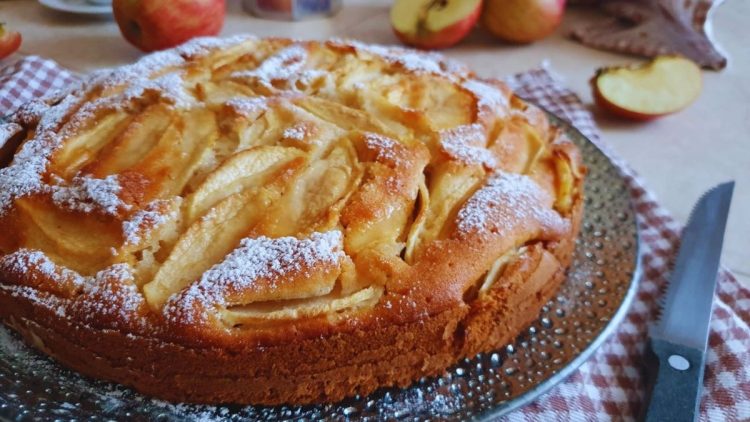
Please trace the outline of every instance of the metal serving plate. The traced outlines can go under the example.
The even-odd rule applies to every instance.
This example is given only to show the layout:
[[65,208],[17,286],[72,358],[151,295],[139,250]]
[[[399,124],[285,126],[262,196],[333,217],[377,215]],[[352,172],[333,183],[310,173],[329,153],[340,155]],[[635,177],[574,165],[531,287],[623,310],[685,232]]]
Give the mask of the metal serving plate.
[[91,380],[65,369],[21,343],[17,336],[0,326],[0,419],[24,421],[41,419],[138,420],[175,421],[180,420],[254,420],[385,419],[418,420],[437,418],[448,420],[489,419],[505,414],[533,400],[567,377],[596,350],[614,330],[624,315],[635,294],[639,272],[638,237],[636,222],[627,187],[618,170],[594,144],[556,117],[551,116],[555,124],[565,127],[569,136],[581,149],[589,172],[586,180],[584,221],[569,274],[555,298],[546,304],[535,322],[512,343],[500,350],[461,361],[440,377],[424,379],[407,389],[383,389],[366,397],[358,397],[333,405],[295,407],[221,406],[204,406],[173,404],[148,398],[115,384]]

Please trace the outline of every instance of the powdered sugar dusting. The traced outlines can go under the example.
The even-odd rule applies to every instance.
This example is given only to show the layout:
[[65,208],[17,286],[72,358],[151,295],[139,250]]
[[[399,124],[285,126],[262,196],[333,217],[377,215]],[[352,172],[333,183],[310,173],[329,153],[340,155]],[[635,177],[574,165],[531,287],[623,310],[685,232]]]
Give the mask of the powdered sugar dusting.
[[4,216],[7,212],[16,198],[28,195],[40,190],[42,186],[41,178],[40,174],[45,164],[45,160],[40,160],[36,163],[26,163],[38,165],[15,166],[0,169],[0,217]]
[[0,289],[9,293],[12,297],[24,299],[34,302],[36,304],[48,309],[61,318],[67,317],[66,305],[67,301],[49,293],[44,293],[34,288],[26,286],[9,286],[0,284]]
[[497,172],[491,176],[483,187],[476,192],[472,196],[459,211],[457,217],[457,226],[460,233],[486,232],[492,229],[500,231],[512,229],[512,225],[521,224],[527,220],[534,220],[544,222],[549,221],[555,218],[554,211],[541,207],[546,201],[547,194],[528,176],[511,173]]
[[[41,100],[32,101],[21,107],[17,113],[13,115],[12,119],[24,125],[36,125],[35,136],[30,143],[41,144],[34,147],[35,148],[45,147],[49,153],[61,144],[61,139],[56,132],[65,125],[72,126],[65,118],[74,113],[81,103],[81,98],[79,93],[74,92],[67,95],[54,105],[50,105]],[[18,155],[24,155],[23,149]]]
[[486,142],[486,133],[483,127],[477,123],[469,125],[462,125],[451,129],[440,131],[441,144],[445,152],[452,158],[468,164],[480,164],[491,169],[497,167],[496,158],[484,145]]
[[221,48],[227,48],[255,38],[248,35],[241,35],[227,38],[203,37],[194,39],[174,49],[156,52],[146,55],[133,64],[112,69],[105,69],[96,71],[89,75],[87,86],[101,86],[109,88],[130,84],[134,81],[146,79],[152,76],[163,72],[170,68],[177,68],[187,63],[186,59],[193,59],[201,57]]
[[442,55],[435,53],[423,53],[412,50],[391,46],[387,46],[374,44],[368,44],[353,40],[339,40],[335,39],[331,41],[334,45],[353,46],[357,51],[366,53],[380,57],[391,63],[397,64],[409,71],[437,74],[445,76],[452,76],[443,71],[440,64],[443,58]]
[[256,97],[250,98],[238,97],[227,101],[225,105],[233,109],[237,113],[246,117],[250,117],[264,111],[268,108],[268,97]]
[[102,98],[97,106],[107,106],[115,108],[122,107],[124,103],[141,98],[148,92],[152,92],[179,108],[187,108],[193,102],[193,98],[185,90],[185,82],[182,72],[174,71],[166,73],[169,69],[177,69],[187,63],[179,50],[168,50],[150,54],[131,65],[98,71],[91,74],[87,83],[86,87],[102,87],[106,90],[124,86],[124,90],[118,94]]
[[[34,138],[27,141],[14,158],[14,165],[0,169],[0,217],[4,216],[17,198],[47,191],[52,193],[55,203],[64,207],[88,212],[96,208],[113,215],[122,204],[116,198],[119,188],[114,179],[101,181],[78,178],[71,187],[47,186],[41,180],[53,152],[62,145],[67,136],[77,133],[82,126],[96,117],[98,111],[107,108],[116,109],[121,108],[129,102],[141,98],[148,92],[153,92],[179,108],[188,108],[194,100],[185,89],[185,82],[181,73],[173,72],[150,79],[152,75],[169,68],[184,65],[186,60],[180,54],[195,53],[241,40],[233,40],[207,40],[196,41],[193,47],[150,54],[132,65],[112,70],[99,71],[91,75],[87,83],[63,97],[58,104],[50,106],[43,101],[34,101],[23,107],[14,118],[23,124],[36,126]],[[107,89],[128,85],[122,92],[79,106],[86,90],[102,88]],[[0,144],[4,143],[8,136],[4,132],[0,134]],[[8,133],[13,125],[3,126]],[[85,203],[77,204],[78,199]]]
[[416,73],[428,73],[440,76],[454,81],[458,78],[468,78],[471,74],[468,68],[464,65],[448,58],[442,54],[436,52],[420,51],[405,48],[397,46],[389,46],[363,43],[355,40],[339,39],[331,39],[330,44],[337,46],[349,46],[354,47],[357,51],[381,57],[387,62],[401,66],[405,70]]
[[498,87],[475,79],[471,79],[463,82],[462,86],[473,94],[478,99],[478,108],[483,109],[487,109],[494,113],[498,113],[502,111],[504,115],[509,107],[509,103],[508,99]]
[[63,125],[67,123],[66,118],[74,112],[79,107],[81,100],[80,96],[71,94],[66,97],[59,103],[44,109],[36,129],[36,139],[44,137],[53,139],[54,147],[59,146],[61,139],[56,135],[56,131],[60,129]]
[[[394,415],[396,418],[385,418],[388,419],[396,419],[400,415],[428,415],[432,418],[449,417],[458,409],[462,406],[464,399],[460,395],[450,394],[442,394],[438,391],[427,391],[421,388],[410,388],[400,392],[398,401],[391,401],[389,396],[379,400],[378,412],[383,415]],[[421,420],[422,418],[415,417],[411,419],[417,419]]]
[[13,121],[23,126],[30,126],[35,125],[50,108],[49,104],[41,99],[35,99],[26,103],[19,107],[12,117]]
[[285,129],[282,136],[288,139],[292,139],[301,141],[305,139],[306,133],[304,125],[299,124]]
[[403,66],[407,70],[414,72],[424,72],[444,75],[439,63],[432,57],[419,53],[406,50],[401,50],[401,51],[386,53],[384,57]]
[[0,217],[4,216],[12,205],[15,199],[21,197],[33,194],[42,190],[43,186],[41,175],[45,170],[48,162],[47,158],[51,152],[50,145],[42,140],[33,140],[25,143],[14,159],[14,164],[8,167],[0,169]]
[[185,59],[179,54],[172,50],[168,50],[150,54],[145,56],[133,64],[113,69],[106,69],[95,72],[91,74],[87,86],[101,86],[105,88],[110,88],[132,83],[133,81],[147,78],[154,74],[169,68],[181,66],[186,63]]
[[389,138],[379,134],[369,132],[365,134],[365,142],[368,148],[376,151],[376,160],[378,161],[397,162],[399,159],[399,155],[396,150],[399,144],[395,141]]
[[250,287],[260,279],[278,282],[288,275],[322,263],[337,264],[344,257],[342,232],[336,230],[323,233],[314,233],[307,239],[298,239],[294,237],[270,238],[264,236],[257,238],[246,238],[241,241],[240,245],[223,260],[204,273],[200,280],[190,286],[187,290],[172,296],[164,309],[168,317],[190,318],[186,313],[196,305],[201,304],[205,306],[221,306],[225,304],[223,295],[229,291],[237,291]]
[[111,175],[103,179],[96,179],[88,177],[75,176],[70,186],[52,186],[52,199],[55,204],[65,209],[89,213],[95,211],[99,211],[109,215],[115,215],[121,210],[126,210],[131,207],[124,203],[118,196],[121,190],[117,175]]
[[150,204],[144,209],[137,212],[128,220],[124,221],[122,225],[123,235],[125,241],[125,245],[136,245],[141,243],[143,234],[159,227],[176,217],[176,213],[174,209],[170,209],[166,213],[164,212],[167,208],[167,201],[159,200]]
[[0,258],[0,270],[10,274],[23,275],[34,283],[35,277],[43,277],[45,282],[65,283],[74,290],[78,290],[82,296],[69,298],[56,296],[53,292],[45,292],[32,286],[0,284],[0,288],[5,290],[15,297],[20,297],[32,301],[53,311],[60,317],[67,317],[70,312],[74,312],[86,323],[101,323],[103,317],[115,325],[135,321],[134,317],[145,303],[144,299],[133,282],[134,278],[131,267],[126,264],[114,264],[100,271],[94,277],[85,277],[73,271],[57,265],[42,251],[22,249]]
[[0,125],[0,148],[12,137],[21,131],[23,129],[20,125],[13,123],[6,124]]
[[221,49],[227,49],[248,41],[257,40],[257,37],[245,34],[241,34],[225,38],[209,37],[203,37],[195,38],[176,48],[176,52],[182,56],[188,58],[195,58],[209,54],[214,51]]
[[342,248],[343,237],[340,231],[331,231],[324,233],[314,233],[309,239],[298,239],[294,237],[285,237],[273,239],[264,236],[257,238],[246,238],[241,241],[240,246],[231,253],[220,263],[213,267],[204,274],[199,283],[208,286],[225,284],[252,283],[259,278],[270,279],[277,279],[288,273],[323,262],[330,263],[337,263],[343,256]]
[[43,252],[39,251],[22,250],[0,258],[0,265],[7,271],[18,273],[29,273],[33,269],[43,274],[51,277],[55,275],[56,271],[56,267]]
[[[48,188],[42,182],[42,175],[46,170],[51,155],[62,143],[62,137],[56,133],[65,122],[65,118],[73,112],[80,102],[80,97],[70,94],[59,103],[53,106],[48,106],[42,102],[35,102],[26,108],[22,114],[14,117],[20,119],[38,120],[34,138],[25,142],[14,158],[13,165],[0,169],[0,217],[4,216],[17,198],[41,192]],[[69,125],[72,131],[73,125]]]
[[19,249],[19,250],[0,258],[0,267],[4,272],[16,274],[26,274],[35,273],[51,279],[63,279],[76,285],[83,285],[85,279],[75,272],[63,267],[58,267],[55,263],[50,260],[48,256],[41,251],[26,249]]
[[266,59],[255,69],[247,71],[232,72],[231,77],[242,78],[258,78],[262,82],[269,84],[275,80],[289,80],[293,79],[303,70],[308,54],[304,46],[297,44],[293,44],[277,52]]
[[[57,266],[47,255],[37,250],[21,249],[0,258],[0,272],[17,277],[24,277],[26,281],[31,283],[52,281],[61,284],[65,283],[74,288],[79,288],[85,285],[86,279],[77,273],[66,268]],[[22,285],[7,285],[0,282],[0,288],[7,291],[14,297],[24,298],[46,307],[60,317],[65,317],[67,301],[56,296],[52,293],[43,293],[34,287]]]
[[125,264],[115,264],[100,271],[84,287],[84,299],[75,302],[76,313],[86,322],[93,324],[101,324],[104,319],[116,325],[142,321],[139,317],[139,311],[145,306],[145,300],[135,284],[133,283],[134,277],[131,266]]
[[[145,93],[150,91],[155,93],[175,106],[179,108],[187,108],[194,102],[194,98],[185,91],[185,82],[181,73],[175,72],[158,77],[152,80],[148,79],[142,79],[138,81],[133,81],[120,98],[125,101],[131,101],[143,97]],[[118,99],[117,103],[123,102]]]
[[[127,109],[128,104],[144,98],[149,92],[178,108],[187,109],[195,102],[194,97],[187,92],[183,73],[176,71],[151,79],[143,75],[131,75],[128,79],[120,82],[128,84],[120,94],[103,97],[85,104],[77,112],[72,120],[76,122],[84,121],[95,116],[97,111],[106,109],[117,110]],[[103,83],[113,83],[109,81]]]
[[297,76],[297,80],[306,85],[310,85],[314,81],[324,77],[329,74],[321,70],[315,69],[303,69],[301,73]]

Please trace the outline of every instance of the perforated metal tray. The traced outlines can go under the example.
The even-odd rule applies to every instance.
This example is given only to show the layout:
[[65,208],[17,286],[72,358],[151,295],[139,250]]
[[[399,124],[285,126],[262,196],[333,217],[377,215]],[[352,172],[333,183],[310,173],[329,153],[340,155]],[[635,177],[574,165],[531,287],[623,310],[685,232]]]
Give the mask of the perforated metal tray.
[[609,335],[623,317],[634,296],[639,270],[637,227],[627,188],[618,170],[595,145],[557,118],[551,116],[554,123],[565,128],[569,136],[581,149],[589,172],[586,180],[584,221],[569,274],[555,298],[544,306],[537,321],[513,342],[500,350],[461,361],[440,377],[424,379],[407,389],[383,389],[366,397],[357,397],[335,405],[295,407],[213,406],[177,405],[147,398],[121,386],[88,379],[63,368],[21,343],[17,335],[0,326],[0,418],[19,421],[44,419],[135,420],[220,420],[262,419],[266,420],[379,419],[420,420],[434,417],[449,420],[486,419],[502,415],[531,401],[571,374]]

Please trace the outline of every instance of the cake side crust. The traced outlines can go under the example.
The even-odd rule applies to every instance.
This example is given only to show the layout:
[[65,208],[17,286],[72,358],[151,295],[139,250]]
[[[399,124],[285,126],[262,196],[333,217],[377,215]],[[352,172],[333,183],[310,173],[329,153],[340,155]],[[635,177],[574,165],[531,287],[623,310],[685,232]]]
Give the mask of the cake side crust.
[[[172,401],[214,404],[221,403],[248,403],[269,405],[335,402],[354,395],[366,395],[381,387],[393,386],[406,387],[421,377],[437,375],[460,359],[502,347],[538,317],[540,308],[552,298],[565,278],[565,273],[572,257],[583,205],[580,199],[576,204],[571,218],[575,223],[567,237],[553,245],[537,245],[530,253],[515,261],[486,294],[468,304],[404,325],[388,325],[369,330],[363,329],[271,347],[249,348],[239,353],[220,348],[191,348],[157,339],[137,336],[113,330],[102,330],[80,325],[57,316],[47,308],[28,300],[19,300],[0,289],[0,316],[6,324],[21,334],[25,341],[65,365],[86,375],[118,382],[150,396]],[[528,283],[536,277],[544,276],[533,285]]]

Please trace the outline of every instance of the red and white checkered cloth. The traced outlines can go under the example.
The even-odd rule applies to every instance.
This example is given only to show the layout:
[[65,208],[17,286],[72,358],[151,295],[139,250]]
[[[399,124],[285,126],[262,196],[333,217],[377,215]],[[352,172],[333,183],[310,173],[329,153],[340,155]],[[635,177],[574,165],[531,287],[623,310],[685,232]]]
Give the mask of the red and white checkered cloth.
[[62,89],[77,80],[75,76],[65,69],[59,66],[56,62],[36,56],[29,56],[10,65],[0,68],[0,117],[8,114],[25,103],[51,92]]
[[[641,237],[643,274],[635,300],[624,320],[610,339],[567,380],[539,399],[507,417],[512,421],[581,420],[631,420],[638,416],[645,398],[642,365],[646,344],[648,323],[657,317],[657,301],[668,280],[669,264],[675,257],[679,244],[681,227],[665,209],[661,207],[640,177],[600,139],[600,134],[591,116],[575,93],[565,88],[545,67],[510,77],[507,81],[520,96],[530,99],[570,122],[597,145],[613,161],[626,179],[635,209]],[[717,294],[714,303],[700,412],[700,421],[750,421],[750,290],[740,284],[728,270],[721,269],[718,276]]]
[[[642,363],[645,350],[647,324],[655,318],[659,293],[667,281],[668,263],[675,255],[679,241],[680,225],[656,201],[653,195],[631,168],[602,142],[592,117],[575,94],[567,89],[543,66],[507,79],[518,94],[537,103],[570,122],[600,147],[620,169],[628,183],[639,223],[642,245],[643,276],[633,305],[613,336],[569,378],[535,401],[505,417],[511,421],[585,420],[631,420],[637,416],[644,400],[644,382],[642,374]],[[731,273],[721,269],[714,307],[701,406],[701,421],[750,421],[750,291],[738,283]],[[0,70],[0,116],[8,114],[24,102],[75,82],[76,77],[50,60],[29,56]]]

